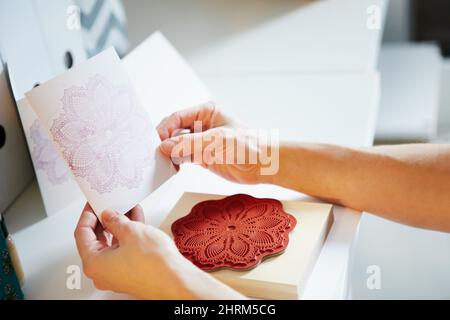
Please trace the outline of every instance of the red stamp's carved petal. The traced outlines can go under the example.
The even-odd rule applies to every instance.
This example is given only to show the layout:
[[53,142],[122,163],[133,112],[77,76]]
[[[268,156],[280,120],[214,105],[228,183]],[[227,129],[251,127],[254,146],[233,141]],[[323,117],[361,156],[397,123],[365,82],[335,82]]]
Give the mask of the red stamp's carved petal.
[[225,213],[220,206],[215,206],[207,204],[204,208],[197,208],[202,214],[204,218],[208,219],[209,220],[215,221],[219,223],[222,223],[227,220]]
[[289,241],[289,232],[296,226],[296,219],[284,211],[280,201],[272,199],[260,199],[242,194],[238,194],[219,200],[212,200],[201,202],[194,206],[189,214],[179,219],[172,224],[172,231],[176,246],[182,254],[200,268],[211,271],[224,267],[239,270],[245,270],[257,265],[266,257],[281,253],[286,249]]
[[226,204],[226,212],[228,212],[230,218],[236,219],[235,220],[240,218],[242,214],[245,210],[245,203],[241,200],[237,199],[233,201],[231,201]]
[[197,255],[200,260],[201,261],[198,261],[204,264],[209,263],[213,263],[217,261],[223,260],[226,254],[227,247],[228,245],[228,239],[224,237],[217,237],[216,240],[212,241],[205,247],[204,248],[204,253],[203,251],[201,255]]

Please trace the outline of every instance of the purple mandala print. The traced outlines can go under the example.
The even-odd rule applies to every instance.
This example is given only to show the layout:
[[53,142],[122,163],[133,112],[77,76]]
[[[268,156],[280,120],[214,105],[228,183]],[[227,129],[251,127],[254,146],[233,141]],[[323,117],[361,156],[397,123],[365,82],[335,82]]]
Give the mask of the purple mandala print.
[[110,192],[117,187],[124,187],[129,189],[138,187],[141,182],[144,168],[150,164],[151,143],[150,138],[150,127],[147,116],[138,106],[134,94],[127,88],[114,86],[104,76],[96,75],[88,81],[84,87],[73,86],[65,90],[62,99],[63,111],[54,121],[50,131],[54,139],[60,147],[65,159],[75,176],[85,178],[92,189],[101,194]]
[[30,128],[30,135],[32,142],[31,154],[36,170],[43,170],[46,174],[50,182],[54,185],[62,184],[69,179],[69,173],[62,160],[59,159],[59,156],[47,134],[39,123],[39,120],[35,120]]

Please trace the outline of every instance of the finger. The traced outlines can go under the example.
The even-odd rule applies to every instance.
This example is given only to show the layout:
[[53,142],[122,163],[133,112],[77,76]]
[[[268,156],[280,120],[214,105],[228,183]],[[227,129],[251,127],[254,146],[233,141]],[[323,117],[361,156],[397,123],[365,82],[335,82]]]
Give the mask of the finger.
[[105,233],[103,226],[99,223],[98,222],[94,230],[96,236],[98,241],[99,241],[107,245],[108,241],[107,242],[107,237]]
[[[145,217],[144,212],[141,206],[139,205],[136,206],[124,215],[132,221],[138,222],[145,223]],[[113,237],[112,240],[111,244],[113,247],[118,245],[119,243],[118,239],[115,237]]]
[[102,214],[102,218],[103,224],[106,230],[112,234],[114,238],[118,239],[119,241],[127,236],[130,226],[130,222],[129,218],[123,215],[111,210],[105,210]]
[[195,121],[199,121],[201,124],[201,132],[225,124],[225,118],[218,110],[213,102],[208,102],[208,103],[195,107],[178,111],[161,121],[161,123],[156,127],[162,141],[173,136],[173,134],[177,132],[181,129],[190,129],[193,133]]
[[192,134],[187,134],[164,140],[161,144],[160,147],[161,152],[166,156],[170,157],[175,166],[185,162],[194,162],[201,165],[201,160],[204,148],[212,141],[209,137],[209,134],[205,133],[194,133]]
[[86,204],[83,210],[76,228],[75,231],[75,238],[78,251],[80,255],[83,260],[99,251],[104,245],[97,238],[95,231],[96,227],[99,223],[97,218],[89,204]]
[[[145,223],[145,218],[143,210],[141,206],[139,205],[138,205],[132,209],[125,214],[126,217],[132,221],[141,222],[141,223]],[[116,237],[112,237],[111,245],[112,247],[116,247],[120,245],[118,238]]]
[[111,243],[111,247],[114,248],[118,247],[119,246],[119,242],[118,238],[114,237],[112,237]]

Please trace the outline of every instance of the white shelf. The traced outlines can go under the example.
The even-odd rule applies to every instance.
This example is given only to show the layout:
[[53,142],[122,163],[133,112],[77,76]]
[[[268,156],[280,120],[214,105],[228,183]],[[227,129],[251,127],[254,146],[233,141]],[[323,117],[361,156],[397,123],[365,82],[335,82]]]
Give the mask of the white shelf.
[[430,140],[436,137],[437,132],[442,64],[442,60],[438,46],[433,44],[393,44],[383,45],[380,53],[381,99],[379,117],[376,132],[376,138],[384,140]]

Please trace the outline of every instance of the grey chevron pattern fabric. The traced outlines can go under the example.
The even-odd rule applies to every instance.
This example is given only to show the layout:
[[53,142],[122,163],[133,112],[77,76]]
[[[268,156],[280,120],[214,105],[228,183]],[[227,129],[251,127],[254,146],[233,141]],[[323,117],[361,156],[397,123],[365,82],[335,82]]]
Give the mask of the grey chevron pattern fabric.
[[124,9],[120,0],[74,0],[80,9],[80,21],[87,54],[90,57],[107,48],[113,46],[120,56],[124,56],[128,49],[128,43],[126,23],[127,23]]

